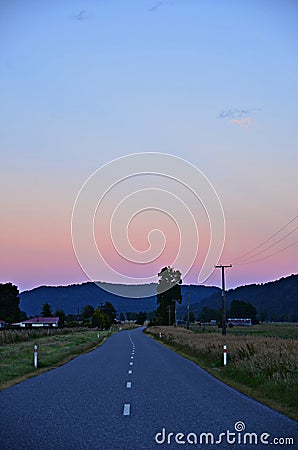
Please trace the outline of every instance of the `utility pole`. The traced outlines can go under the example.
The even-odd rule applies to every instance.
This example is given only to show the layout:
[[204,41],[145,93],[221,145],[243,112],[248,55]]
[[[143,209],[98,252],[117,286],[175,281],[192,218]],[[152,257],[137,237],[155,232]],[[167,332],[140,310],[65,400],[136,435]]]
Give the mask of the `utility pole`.
[[173,314],[174,312],[174,325],[173,323],[174,327],[175,327],[177,323],[177,319],[176,314],[177,314],[176,309],[176,300],[173,298],[172,300],[174,309]]
[[222,278],[222,335],[226,336],[226,310],[225,291],[225,268],[229,268],[233,266],[231,264],[229,265],[217,265],[213,267],[217,268],[221,268]]
[[190,298],[191,292],[189,291],[187,292],[186,292],[188,296],[187,312],[187,329],[189,329],[190,322],[189,318],[190,320]]

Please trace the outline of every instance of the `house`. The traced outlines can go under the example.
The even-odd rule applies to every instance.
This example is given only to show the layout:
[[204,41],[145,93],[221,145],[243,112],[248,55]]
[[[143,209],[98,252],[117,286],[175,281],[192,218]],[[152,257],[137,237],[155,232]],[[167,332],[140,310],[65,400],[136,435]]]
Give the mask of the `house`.
[[6,322],[2,320],[0,320],[0,329],[5,329],[6,326]]
[[35,317],[30,319],[29,319],[12,325],[17,325],[22,328],[32,328],[49,327],[53,327],[57,328],[58,327],[59,317]]

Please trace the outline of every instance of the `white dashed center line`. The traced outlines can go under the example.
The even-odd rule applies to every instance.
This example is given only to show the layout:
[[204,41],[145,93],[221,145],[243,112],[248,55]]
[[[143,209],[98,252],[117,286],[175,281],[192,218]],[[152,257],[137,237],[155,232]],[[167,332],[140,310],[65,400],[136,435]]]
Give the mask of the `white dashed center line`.
[[125,416],[129,416],[130,414],[130,404],[124,404],[123,415]]
[[[135,351],[135,345],[131,337],[131,333],[129,331],[129,338],[132,346],[131,349],[131,353],[129,365],[132,366],[133,366],[133,362]],[[131,404],[124,404],[123,413],[124,416],[130,416],[131,411]],[[127,381],[126,384],[126,388],[131,389],[132,387],[132,383],[131,381]],[[129,369],[131,370],[128,370],[128,374],[131,375],[133,374],[133,370]]]

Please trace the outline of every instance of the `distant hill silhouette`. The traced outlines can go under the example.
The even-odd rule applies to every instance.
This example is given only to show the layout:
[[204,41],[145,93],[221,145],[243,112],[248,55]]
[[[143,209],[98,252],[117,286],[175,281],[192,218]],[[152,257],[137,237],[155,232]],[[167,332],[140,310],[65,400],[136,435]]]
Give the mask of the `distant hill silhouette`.
[[[77,314],[86,304],[90,304],[95,307],[99,306],[101,302],[111,301],[118,313],[135,312],[143,311],[147,312],[154,311],[157,307],[156,295],[149,294],[156,291],[156,285],[113,285],[113,290],[117,292],[117,288],[123,292],[127,291],[127,297],[119,296],[106,291],[102,286],[110,287],[108,283],[103,283],[99,286],[91,282],[87,283],[56,287],[48,286],[43,286],[27,291],[20,293],[20,306],[22,310],[26,312],[28,316],[34,316],[40,314],[42,304],[46,302],[50,304],[53,312],[58,308],[62,308],[66,314]],[[221,290],[216,287],[210,287],[191,285],[182,285],[183,304],[187,306],[187,296],[186,291],[191,291],[191,303],[199,303],[204,299]],[[139,298],[130,298],[130,296],[137,297],[141,293],[150,296]]]
[[[232,300],[241,300],[250,303],[257,308],[258,319],[264,321],[289,321],[298,322],[298,275],[296,274],[275,281],[262,284],[254,284],[243,286],[228,290],[226,294],[226,298],[227,308],[229,308]],[[197,304],[192,306],[192,310],[198,315],[204,306],[219,309],[221,306],[221,297],[220,293],[215,293]]]
[[[153,311],[157,308],[156,295],[140,298],[129,298],[130,295],[137,297],[140,292],[149,294],[155,291],[157,285],[113,285],[113,289],[127,290],[127,297],[119,296],[111,293],[91,282],[87,283],[56,287],[44,286],[20,293],[20,308],[30,316],[34,316],[40,314],[43,303],[48,302],[52,307],[53,312],[58,308],[62,308],[66,314],[77,314],[87,303],[96,307],[109,300],[114,306],[118,313],[135,312],[143,311],[148,312]],[[259,320],[276,321],[298,321],[298,274],[263,284],[254,284],[243,286],[228,290],[226,295],[228,309],[232,300],[242,300],[250,303],[257,308]],[[217,309],[221,308],[221,292],[220,288],[212,286],[182,285],[182,305],[177,305],[177,317],[182,319],[185,313],[188,299],[187,292],[190,292],[190,309],[199,315],[204,306]],[[107,283],[101,283],[101,286],[109,287]]]

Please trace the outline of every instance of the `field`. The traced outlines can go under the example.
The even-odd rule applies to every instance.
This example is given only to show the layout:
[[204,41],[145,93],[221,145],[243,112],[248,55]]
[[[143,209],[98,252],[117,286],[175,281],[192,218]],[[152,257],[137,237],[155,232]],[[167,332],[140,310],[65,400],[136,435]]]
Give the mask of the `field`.
[[[30,331],[24,330],[16,331],[12,330],[0,332],[0,390],[1,390],[32,376],[39,374],[45,371],[63,364],[78,355],[94,348],[101,344],[109,332],[77,328],[79,329],[43,330],[34,330]],[[35,343],[38,347],[38,367],[36,370],[33,365],[33,347]]]
[[[298,343],[297,338],[298,326],[287,324],[265,324],[248,327],[235,327],[227,330],[227,336],[222,336],[219,329],[214,327],[194,327],[190,330],[179,327],[150,327],[146,331],[162,342],[181,354],[194,361],[213,375],[235,388],[297,420],[298,416],[297,406],[298,402],[297,378],[298,370]],[[228,361],[227,366],[223,366],[223,345],[227,345]]]

